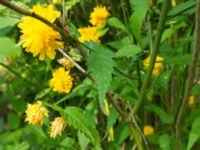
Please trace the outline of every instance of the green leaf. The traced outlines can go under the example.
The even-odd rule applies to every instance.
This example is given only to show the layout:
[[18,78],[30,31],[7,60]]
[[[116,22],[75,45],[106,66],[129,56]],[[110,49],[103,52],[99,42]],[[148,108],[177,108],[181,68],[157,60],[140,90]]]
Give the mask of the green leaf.
[[11,129],[15,129],[19,127],[20,123],[20,119],[13,113],[8,113],[8,122],[9,126]]
[[179,55],[171,57],[167,57],[164,59],[164,63],[167,64],[182,65],[184,65],[191,64],[192,60],[192,58],[191,54],[185,54],[183,55]]
[[79,143],[81,150],[85,150],[87,145],[88,145],[89,141],[89,140],[83,133],[79,132],[78,135]]
[[129,45],[130,44],[129,37],[123,37],[125,38],[120,39],[122,40],[114,41],[107,43],[107,45],[111,46],[111,47],[116,49],[120,49],[126,45]]
[[13,101],[12,99],[12,105],[14,109],[18,112],[24,112],[26,110],[27,102],[26,102],[23,100],[18,100],[14,99]]
[[73,138],[67,137],[65,138],[64,138],[60,144],[62,146],[66,148],[67,149],[73,149],[74,143],[75,145],[75,140]]
[[13,17],[5,16],[7,17],[3,16],[5,17],[0,17],[0,23],[1,21],[0,26],[0,36],[2,36],[11,31],[14,25],[16,25],[17,21],[18,23],[19,21],[20,20]]
[[16,43],[11,40],[10,38],[0,37],[0,42],[1,40],[0,45],[0,62],[6,61],[4,60],[7,58],[12,58],[20,55],[21,51],[21,48],[16,46]]
[[138,42],[142,41],[141,40],[141,33],[142,25],[144,21],[148,8],[148,1],[146,0],[130,0],[131,5],[132,9],[134,12],[132,14],[130,18],[130,24],[131,30]]
[[100,45],[96,45],[95,51],[93,52],[89,55],[88,64],[88,70],[91,74],[96,83],[98,92],[98,96],[102,110],[104,110],[103,107],[103,102],[105,94],[107,91],[110,85],[110,83],[112,79],[112,75],[113,71],[114,63],[113,59],[114,53],[107,48],[104,47]]
[[117,18],[115,17],[111,17],[113,18],[109,18],[108,21],[107,21],[110,26],[115,28],[120,29],[126,32],[127,32],[126,28],[122,22]]
[[29,143],[25,141],[22,142],[22,143],[15,145],[13,150],[28,150],[29,148]]
[[90,118],[84,114],[83,110],[77,107],[69,106],[70,107],[66,107],[61,113],[64,118],[69,126],[74,128],[75,129],[79,130],[85,134],[90,140],[92,142],[96,149],[101,149],[100,144],[100,139],[98,133],[89,123]]
[[170,124],[172,123],[174,119],[172,115],[168,114],[160,107],[149,102],[148,102],[146,106],[146,109],[150,111],[152,111],[157,115],[158,115],[161,120],[165,123]]
[[190,134],[189,135],[189,139],[187,147],[187,150],[190,150],[195,143],[196,143],[200,136],[200,131],[199,133],[200,129],[200,117],[197,117],[192,124],[192,128]]
[[171,10],[168,15],[170,16],[174,16],[180,14],[178,13],[182,13],[187,10],[191,8],[194,9],[195,9],[195,7],[196,1],[192,0],[191,0],[189,1],[188,1],[181,3]]
[[114,108],[112,107],[110,111],[110,113],[107,119],[107,124],[105,136],[107,136],[107,134],[108,134],[111,127],[113,127],[113,126],[116,122],[118,118],[118,114]]
[[115,53],[115,57],[132,57],[139,53],[140,51],[141,53],[141,48],[139,46],[131,44],[127,45],[126,45],[120,49]]
[[0,143],[6,144],[9,143],[19,140],[21,138],[23,131],[22,133],[22,129],[18,129],[20,130],[16,130],[11,132],[4,132],[4,133],[0,135],[0,139],[4,139],[2,140],[0,140]]
[[159,140],[160,148],[163,150],[171,150],[170,141],[170,136],[168,134],[164,134],[162,135],[161,135]]

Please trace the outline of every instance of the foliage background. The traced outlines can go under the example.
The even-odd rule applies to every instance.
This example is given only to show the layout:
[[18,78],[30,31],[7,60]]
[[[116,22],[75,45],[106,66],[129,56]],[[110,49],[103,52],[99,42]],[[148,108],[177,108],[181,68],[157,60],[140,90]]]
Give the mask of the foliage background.
[[[96,80],[96,86],[90,79],[75,68],[71,71],[74,78],[74,88],[70,94],[58,94],[52,91],[48,85],[52,70],[60,66],[56,61],[63,56],[57,52],[56,59],[52,61],[48,58],[43,61],[39,61],[37,57],[32,57],[31,53],[27,53],[19,46],[19,30],[16,26],[22,16],[5,7],[0,4],[0,117],[0,149],[4,150],[49,149],[101,149],[130,149],[134,147],[135,143],[128,127],[122,116],[118,113],[110,100],[113,99],[120,107],[125,112],[129,114],[132,108],[137,101],[146,71],[143,65],[143,60],[149,55],[156,32],[162,4],[164,0],[153,1],[141,0],[112,0],[108,1],[104,0],[71,0],[65,2],[66,15],[66,19],[71,31],[76,39],[78,36],[77,28],[88,25],[89,16],[95,6],[99,4],[104,5],[108,8],[111,15],[107,21],[104,30],[105,34],[101,39],[100,45],[90,42],[86,43],[90,48],[95,49],[95,53],[91,53],[87,48],[82,47],[88,55],[88,60],[83,59],[79,64],[90,72],[92,77]],[[155,133],[146,137],[149,149],[160,149],[164,150],[177,149],[177,144],[175,136],[175,122],[184,93],[185,84],[188,73],[188,67],[192,61],[192,50],[194,46],[194,41],[196,2],[195,0],[172,0],[169,12],[166,18],[165,27],[159,47],[159,55],[163,57],[165,67],[158,76],[152,76],[145,100],[141,108],[135,118],[141,130],[146,125],[154,126]],[[181,141],[182,149],[199,148],[199,130],[200,126],[199,109],[199,94],[200,90],[199,81],[199,66],[196,67],[194,82],[190,95],[195,97],[193,105],[187,107],[181,127]],[[51,110],[50,118],[45,118],[45,125],[41,127],[28,125],[24,121],[27,103],[33,103],[37,100],[41,100],[47,103]],[[60,112],[67,119],[68,126],[62,135],[54,139],[49,137],[49,121]],[[18,1],[12,0],[14,4],[22,8],[27,9],[31,8],[35,3],[45,4],[44,0],[24,0]],[[107,99],[110,111],[109,116],[102,112],[103,100],[107,91],[111,92],[111,97],[107,94]],[[110,128],[114,128],[114,134],[109,133]],[[62,6],[58,4],[57,9],[62,10]],[[57,106],[64,108],[61,112]],[[69,45],[69,49],[77,49]],[[110,140],[113,134],[114,140]]]

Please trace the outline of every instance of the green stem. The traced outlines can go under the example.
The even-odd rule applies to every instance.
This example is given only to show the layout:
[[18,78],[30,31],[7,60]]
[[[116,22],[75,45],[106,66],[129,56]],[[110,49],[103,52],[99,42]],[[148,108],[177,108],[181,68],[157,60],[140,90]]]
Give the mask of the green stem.
[[136,114],[140,108],[143,102],[145,96],[147,92],[152,73],[156,59],[156,58],[158,51],[164,27],[166,18],[167,17],[167,13],[169,8],[170,0],[165,0],[163,4],[161,9],[161,13],[158,24],[158,29],[153,46],[153,50],[150,56],[150,65],[148,69],[142,86],[138,100],[133,109],[133,114]]
[[126,114],[116,102],[113,98],[111,93],[107,93],[106,96],[107,94],[108,99],[111,103],[112,105],[115,109],[120,115],[122,118],[126,123],[131,132],[133,138],[137,146],[137,149],[139,150],[143,150],[143,146],[140,136],[138,132],[133,125],[129,120],[129,119]]
[[178,149],[181,149],[181,143],[180,126],[181,125],[184,114],[184,111],[186,107],[188,98],[190,94],[190,92],[192,88],[195,75],[195,73],[197,66],[198,59],[198,55],[200,51],[200,0],[198,0],[197,3],[196,20],[195,38],[195,43],[194,48],[192,54],[192,62],[189,68],[188,76],[186,82],[185,87],[183,100],[180,108],[178,114],[176,122],[176,138],[178,145]]

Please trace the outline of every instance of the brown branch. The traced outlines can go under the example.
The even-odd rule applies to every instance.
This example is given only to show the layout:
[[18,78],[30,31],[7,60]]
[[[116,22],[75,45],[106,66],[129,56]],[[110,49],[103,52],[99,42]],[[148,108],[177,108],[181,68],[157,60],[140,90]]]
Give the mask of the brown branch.
[[19,7],[10,2],[11,1],[5,0],[0,0],[0,4],[1,4],[17,12],[27,16],[30,16],[37,19],[41,21],[47,25],[51,27],[55,30],[62,34],[64,37],[68,38],[70,37],[69,33],[68,33],[60,28],[56,26],[52,23],[43,17],[33,12],[23,9],[22,9]]

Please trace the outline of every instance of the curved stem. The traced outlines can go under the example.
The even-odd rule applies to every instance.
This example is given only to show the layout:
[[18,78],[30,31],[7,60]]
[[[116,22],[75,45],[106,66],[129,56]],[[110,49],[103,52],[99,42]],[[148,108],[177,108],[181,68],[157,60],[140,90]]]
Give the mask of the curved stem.
[[161,10],[161,14],[159,20],[158,26],[158,30],[156,35],[153,47],[153,50],[150,56],[150,65],[148,69],[142,86],[138,100],[136,104],[133,109],[133,115],[137,113],[143,102],[145,96],[148,89],[149,84],[151,77],[152,72],[154,67],[155,62],[159,47],[165,23],[165,18],[166,20],[168,10],[169,8],[170,0],[165,0],[162,6]]
[[186,82],[185,87],[183,100],[180,108],[178,114],[176,122],[176,138],[178,145],[178,149],[181,149],[181,145],[180,126],[184,115],[184,111],[187,104],[187,102],[191,89],[192,88],[195,75],[195,71],[197,67],[198,55],[200,51],[200,0],[198,0],[197,3],[196,20],[195,38],[195,43],[194,48],[192,54],[192,62],[189,68],[188,76]]

